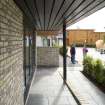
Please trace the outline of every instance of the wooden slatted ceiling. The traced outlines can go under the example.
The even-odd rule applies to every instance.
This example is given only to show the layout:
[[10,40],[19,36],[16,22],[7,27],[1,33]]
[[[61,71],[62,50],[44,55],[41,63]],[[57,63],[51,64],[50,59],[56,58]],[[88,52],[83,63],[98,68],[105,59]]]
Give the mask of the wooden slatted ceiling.
[[63,20],[65,19],[68,26],[75,23],[76,22],[86,17],[100,9],[104,7],[105,7],[105,0],[15,0],[15,1],[21,8],[25,14],[27,14],[33,23],[36,27],[37,30],[60,30],[62,28]]
[[[101,2],[97,4],[97,2],[95,6],[90,5],[90,6],[87,7],[87,8],[80,12],[76,15],[72,17],[72,18],[67,21],[67,25],[73,24],[74,23],[84,18],[97,11],[100,9],[103,9],[101,8],[105,7],[105,0],[100,0]],[[70,22],[71,21],[73,22]]]
[[30,10],[33,15],[33,16],[35,20],[34,21],[36,22],[37,28],[41,28],[40,21],[38,18],[37,9],[36,11],[35,2],[34,1],[30,2],[30,0],[29,0],[25,1],[25,2],[27,6]]
[[[67,25],[69,26],[71,24],[75,23],[75,22],[80,20],[85,17],[90,15],[91,14],[95,12],[99,9],[103,8],[105,5],[105,0],[86,0],[85,2],[74,11],[71,12],[73,13],[67,16],[66,17]],[[58,22],[57,23],[54,27],[56,28],[57,27],[62,26],[62,20],[61,20]]]
[[[37,10],[38,8],[38,13],[40,18],[41,24],[41,29],[44,30],[44,0],[36,0]],[[32,1],[34,0],[30,0]],[[29,0],[27,0],[27,1],[28,1]]]
[[49,28],[50,28],[55,18],[58,13],[60,8],[61,8],[62,4],[62,2],[65,0],[55,0],[55,4],[54,5],[53,10],[50,21]]
[[[84,5],[80,6],[81,10],[77,9],[78,11],[76,12],[75,10],[74,13],[71,16],[68,16],[68,18],[66,18],[66,21],[67,21],[67,26],[71,25],[72,24],[82,19],[85,17],[89,16],[91,14],[102,8],[105,6],[105,0],[101,0],[99,1],[99,0],[94,0],[91,2],[89,4],[87,3],[87,6],[84,6]],[[54,26],[55,28],[61,26],[62,27],[62,21],[59,22],[56,24],[56,26]],[[78,11],[80,11],[78,12]],[[86,2],[85,3],[86,3]],[[82,7],[82,8],[81,7]]]
[[35,27],[36,25],[37,24],[33,23],[34,19],[32,16],[32,15],[29,11],[29,10],[26,5],[24,1],[23,0],[19,0],[19,2],[14,0],[19,7],[24,13],[24,14],[27,18],[27,21],[29,19],[32,26],[34,25]]
[[[65,17],[67,20],[67,16],[70,16],[71,18],[72,13],[73,15],[75,11],[79,6],[83,5],[81,4],[87,0],[73,0],[71,4],[69,5],[68,10],[67,8],[65,12],[64,10],[64,13],[62,15],[57,21],[55,27],[57,24],[58,26],[60,22],[63,23],[63,18],[62,17]],[[68,2],[67,0],[66,2]],[[74,7],[75,7],[75,8],[74,9]],[[66,16],[64,16],[64,15],[65,15]]]
[[60,18],[64,16],[66,12],[70,7],[74,1],[75,0],[70,0],[70,2],[67,1],[69,0],[63,0],[65,1],[61,9],[60,10],[59,15],[58,13],[54,20],[52,25],[51,29],[53,26],[54,25],[56,25],[54,24],[58,22]]
[[53,2],[55,1],[51,0],[46,0],[45,3],[46,4],[45,7],[46,5],[45,12],[45,20],[46,18],[45,25],[45,29],[46,31],[49,26],[49,23],[51,16],[50,16],[52,8],[53,8]]

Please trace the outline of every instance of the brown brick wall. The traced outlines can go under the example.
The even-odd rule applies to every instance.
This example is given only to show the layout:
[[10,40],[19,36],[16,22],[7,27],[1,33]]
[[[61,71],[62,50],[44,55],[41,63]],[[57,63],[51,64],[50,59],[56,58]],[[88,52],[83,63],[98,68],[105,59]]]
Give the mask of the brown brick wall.
[[13,1],[14,0],[0,0],[0,105],[23,105],[23,18],[22,13]]

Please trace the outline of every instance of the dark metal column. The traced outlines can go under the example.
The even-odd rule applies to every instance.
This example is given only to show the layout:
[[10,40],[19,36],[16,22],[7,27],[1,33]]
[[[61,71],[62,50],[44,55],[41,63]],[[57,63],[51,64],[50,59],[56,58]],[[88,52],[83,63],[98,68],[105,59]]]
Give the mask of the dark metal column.
[[28,36],[29,42],[29,48],[28,49],[29,53],[28,51],[29,55],[29,78],[31,75],[31,56],[30,58],[31,51],[30,53],[31,49],[31,36],[29,32],[29,38]]
[[23,64],[24,76],[24,84],[26,88],[26,36],[25,29],[24,29],[23,42],[23,49],[24,47],[23,52]]
[[63,75],[64,81],[65,81],[67,77],[66,74],[66,70],[67,72],[66,67],[66,22],[64,20],[63,25]]
[[37,32],[35,30],[35,67],[37,67],[37,52],[36,41]]
[[36,35],[34,30],[33,29],[32,38],[32,68],[34,73],[35,67],[35,50],[36,46],[35,48],[36,44],[34,43],[36,43],[35,39]]

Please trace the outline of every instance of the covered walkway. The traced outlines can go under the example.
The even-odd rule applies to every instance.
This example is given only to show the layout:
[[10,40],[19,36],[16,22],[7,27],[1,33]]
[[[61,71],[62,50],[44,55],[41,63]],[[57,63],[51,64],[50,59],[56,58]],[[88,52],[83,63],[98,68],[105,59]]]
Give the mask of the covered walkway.
[[63,80],[58,71],[58,68],[39,68],[36,73],[36,76],[34,76],[33,82],[29,93],[29,97],[27,103],[27,105],[77,105],[77,104],[71,94],[67,87],[63,82]]
[[[36,37],[38,34],[38,32],[41,32],[43,36],[50,35],[47,33],[54,33],[56,36],[59,32],[63,34],[63,67],[62,69],[64,82],[65,81],[67,80],[66,55],[66,34],[67,36],[66,30],[67,26],[69,26],[86,17],[104,7],[105,7],[105,0],[0,0],[0,105],[26,105],[26,100],[28,99],[29,100],[27,105],[32,103],[37,105],[43,104],[51,104],[70,105],[75,105],[75,102],[70,93],[68,96],[68,91],[66,86],[63,85],[63,81],[59,76],[57,72],[54,72],[57,70],[38,70],[37,75],[32,75],[36,72],[37,68],[37,54]],[[30,91],[29,91],[33,77],[34,78],[37,77],[36,80],[34,80]],[[54,89],[54,91],[53,95],[49,92],[53,92]],[[30,93],[29,97],[27,97],[29,92],[31,92]],[[40,95],[37,90],[37,89],[39,89]],[[65,99],[65,94],[67,95]],[[53,60],[51,59],[49,58],[49,60]],[[33,90],[36,89],[36,91]],[[42,102],[40,103],[37,102]]]
[[[31,88],[30,89],[29,96],[27,101],[27,105],[79,105],[73,97],[73,96],[68,88],[66,84],[63,83],[63,80],[62,67],[58,67],[60,68],[39,68],[36,73],[36,77],[35,75],[34,77]],[[69,87],[74,94],[77,98],[79,101],[81,105],[105,105],[105,94],[101,91],[90,81],[78,70],[75,69],[79,67],[69,67],[67,70],[67,74],[68,78],[67,79],[67,83]]]

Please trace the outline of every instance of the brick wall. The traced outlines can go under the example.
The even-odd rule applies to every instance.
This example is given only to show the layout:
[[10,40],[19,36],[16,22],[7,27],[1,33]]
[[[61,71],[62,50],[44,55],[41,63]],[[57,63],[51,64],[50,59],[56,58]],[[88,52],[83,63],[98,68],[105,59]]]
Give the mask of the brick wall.
[[58,48],[48,47],[38,47],[37,50],[37,65],[40,66],[50,66],[48,67],[55,66],[55,67],[59,66],[59,49]]
[[23,18],[22,13],[13,1],[14,0],[0,0],[0,105],[23,105],[23,37]]

